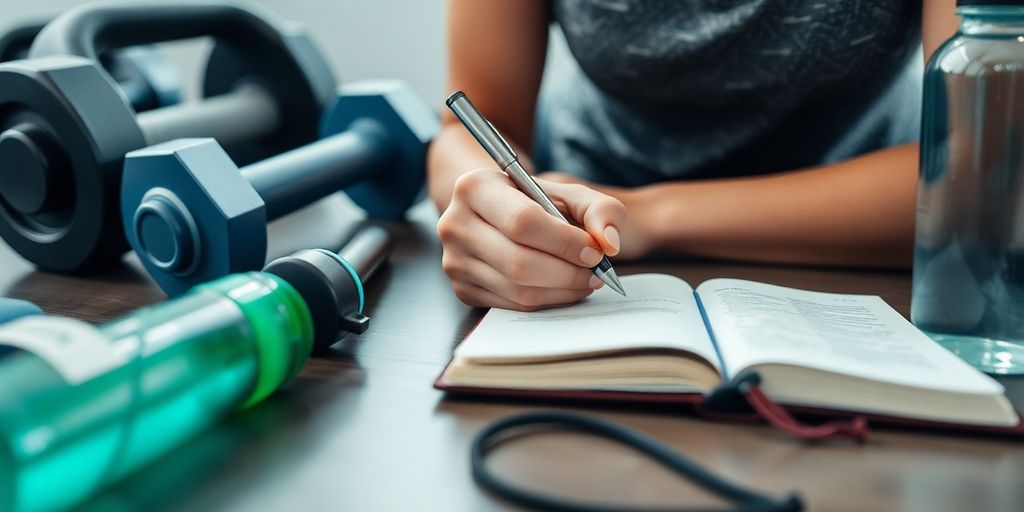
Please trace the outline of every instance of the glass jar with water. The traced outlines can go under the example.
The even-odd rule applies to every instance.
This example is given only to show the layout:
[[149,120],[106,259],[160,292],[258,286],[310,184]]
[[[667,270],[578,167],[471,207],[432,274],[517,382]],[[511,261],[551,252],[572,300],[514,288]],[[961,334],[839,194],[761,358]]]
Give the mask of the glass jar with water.
[[983,371],[996,374],[1024,374],[1024,1],[958,0],[956,9],[962,20],[958,32],[936,51],[925,68],[920,173],[916,226],[912,321],[944,346]]

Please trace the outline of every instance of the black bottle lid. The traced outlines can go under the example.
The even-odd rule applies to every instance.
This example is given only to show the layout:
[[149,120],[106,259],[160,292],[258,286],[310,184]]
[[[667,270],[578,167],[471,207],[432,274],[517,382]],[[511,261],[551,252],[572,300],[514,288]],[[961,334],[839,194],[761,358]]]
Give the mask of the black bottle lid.
[[339,254],[323,249],[304,250],[272,261],[262,270],[281,277],[296,289],[306,303],[313,321],[314,353],[322,353],[347,333],[361,334],[367,329],[369,320],[363,313],[365,301],[363,285],[388,258],[391,252],[391,238],[387,230],[379,226],[364,226],[349,240]]

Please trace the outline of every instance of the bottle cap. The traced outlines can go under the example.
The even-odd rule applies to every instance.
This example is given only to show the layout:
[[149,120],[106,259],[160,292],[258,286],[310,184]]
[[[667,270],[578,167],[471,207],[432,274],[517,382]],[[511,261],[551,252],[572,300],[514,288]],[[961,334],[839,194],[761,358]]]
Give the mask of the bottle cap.
[[323,249],[305,250],[273,261],[264,268],[264,272],[276,275],[288,282],[299,294],[308,306],[313,321],[314,353],[323,352],[347,333],[362,334],[368,327],[369,318],[363,314],[366,301],[363,282],[371,277],[388,258],[392,248],[390,234],[384,227],[370,225],[362,227],[346,244],[339,254]]
[[351,264],[331,251],[312,249],[302,251],[273,261],[264,268],[264,272],[284,280],[292,286],[309,306],[313,326],[314,352],[320,353],[339,340],[341,331],[361,333],[366,329],[368,319],[362,314],[365,302],[361,279]]

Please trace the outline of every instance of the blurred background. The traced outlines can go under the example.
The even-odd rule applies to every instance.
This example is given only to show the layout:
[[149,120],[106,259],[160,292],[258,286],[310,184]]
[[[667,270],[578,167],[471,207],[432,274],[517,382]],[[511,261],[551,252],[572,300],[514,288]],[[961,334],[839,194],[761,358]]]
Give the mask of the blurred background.
[[[445,34],[446,0],[243,0],[235,3],[262,6],[280,18],[303,24],[329,60],[339,83],[368,79],[401,79],[407,81],[424,100],[440,111],[448,92],[446,83],[447,57]],[[47,20],[64,11],[87,2],[80,0],[0,0],[0,33],[27,21]],[[187,95],[194,94],[198,86],[198,77],[210,47],[209,41],[190,41],[161,45],[183,75]],[[548,67],[566,71],[574,65],[560,31],[553,25],[549,47]],[[168,3],[174,0],[130,0],[139,3]],[[545,73],[544,86],[549,88],[553,73]]]
[[[408,81],[424,99],[440,108],[445,97],[446,54],[444,32],[445,0],[250,0],[240,3],[261,5],[283,19],[302,23],[328,58],[340,83],[363,79],[398,78]],[[0,32],[26,20],[45,20],[85,2],[81,0],[0,0]],[[197,52],[209,51],[209,44],[201,40],[167,45],[168,54],[183,71],[187,84],[196,84],[196,75],[205,59],[195,59]],[[167,3],[167,0],[156,1],[136,0],[140,3]]]

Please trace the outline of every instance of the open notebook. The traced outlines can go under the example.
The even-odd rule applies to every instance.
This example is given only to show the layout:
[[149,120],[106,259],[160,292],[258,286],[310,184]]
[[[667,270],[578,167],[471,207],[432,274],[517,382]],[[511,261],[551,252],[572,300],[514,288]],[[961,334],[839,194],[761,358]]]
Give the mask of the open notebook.
[[769,398],[783,405],[958,425],[1016,429],[1021,421],[999,383],[971,367],[927,337],[878,297],[813,292],[736,279],[712,279],[695,289],[676,277],[657,274],[626,276],[622,281],[629,295],[626,299],[605,288],[579,304],[530,314],[493,308],[456,350],[453,359],[435,384],[440,389],[459,392],[631,399],[661,401],[670,396],[696,403],[722,384],[754,371],[761,376],[761,388]]

